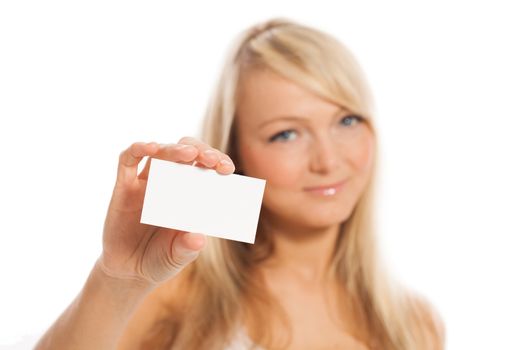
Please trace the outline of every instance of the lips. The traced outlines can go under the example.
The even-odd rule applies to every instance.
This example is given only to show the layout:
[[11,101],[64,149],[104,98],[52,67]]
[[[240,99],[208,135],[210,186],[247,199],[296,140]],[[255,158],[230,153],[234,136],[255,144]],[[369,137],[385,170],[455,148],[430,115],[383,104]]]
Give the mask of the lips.
[[347,180],[348,179],[346,179],[339,182],[327,185],[318,186],[312,187],[305,187],[304,190],[310,192],[324,194],[334,194],[340,191],[343,185]]

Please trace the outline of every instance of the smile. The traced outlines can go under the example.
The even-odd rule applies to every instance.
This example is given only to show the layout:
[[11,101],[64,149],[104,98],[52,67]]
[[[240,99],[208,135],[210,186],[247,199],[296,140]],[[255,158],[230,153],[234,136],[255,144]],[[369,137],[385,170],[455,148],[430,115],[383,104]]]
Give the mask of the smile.
[[306,192],[317,195],[328,196],[332,196],[342,191],[343,187],[347,180],[346,179],[342,181],[334,184],[324,186],[312,187],[308,187],[304,189]]

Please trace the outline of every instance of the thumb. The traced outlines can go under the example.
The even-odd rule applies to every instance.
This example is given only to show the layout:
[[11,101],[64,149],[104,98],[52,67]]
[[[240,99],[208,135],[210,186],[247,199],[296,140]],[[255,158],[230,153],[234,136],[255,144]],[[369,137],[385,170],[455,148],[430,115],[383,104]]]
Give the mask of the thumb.
[[206,243],[206,236],[202,234],[198,233],[188,232],[182,232],[177,235],[173,241],[171,249],[171,262],[173,266],[177,269],[181,269],[195,259],[198,255],[201,250],[205,247]]

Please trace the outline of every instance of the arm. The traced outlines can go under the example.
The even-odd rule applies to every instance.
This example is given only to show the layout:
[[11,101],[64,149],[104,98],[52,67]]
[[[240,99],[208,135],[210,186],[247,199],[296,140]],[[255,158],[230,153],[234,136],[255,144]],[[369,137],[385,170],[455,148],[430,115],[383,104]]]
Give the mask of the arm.
[[171,347],[177,336],[179,328],[183,319],[184,312],[182,306],[187,297],[185,294],[188,290],[182,287],[188,282],[187,275],[192,267],[187,267],[176,276],[153,290],[149,293],[130,318],[120,338],[116,349],[121,350],[160,349],[167,349]]
[[53,349],[114,349],[119,337],[133,312],[153,286],[142,281],[130,279],[126,280],[111,277],[105,273],[97,261],[80,293],[36,345],[36,350]]
[[[206,237],[201,234],[141,224],[140,219],[150,165],[152,156],[171,161],[211,168],[222,174],[231,174],[234,170],[234,164],[228,156],[195,139],[186,137],[180,140],[178,144],[134,143],[120,154],[116,182],[105,220],[103,236],[103,249],[81,292],[36,345],[37,350],[50,349],[114,349],[122,332],[135,309],[152,289],[175,276],[191,262],[196,259],[200,251],[205,245]],[[143,170],[137,175],[138,164],[144,156],[150,156]]]

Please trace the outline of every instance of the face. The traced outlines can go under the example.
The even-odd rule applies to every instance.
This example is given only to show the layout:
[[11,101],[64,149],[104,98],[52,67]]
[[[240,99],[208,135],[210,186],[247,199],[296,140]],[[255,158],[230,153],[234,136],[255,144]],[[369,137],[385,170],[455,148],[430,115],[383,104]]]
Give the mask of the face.
[[240,85],[236,124],[237,130],[237,168],[246,175],[267,180],[263,200],[263,209],[269,217],[296,227],[321,228],[341,223],[350,215],[370,176],[374,150],[374,136],[367,122],[359,116],[334,104],[267,70],[254,70],[244,75]]

